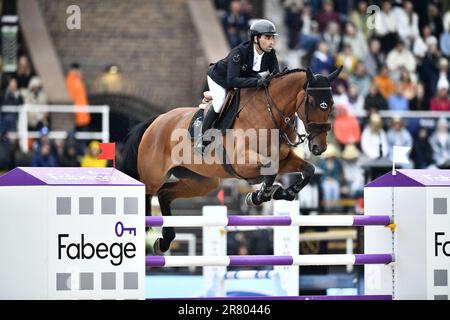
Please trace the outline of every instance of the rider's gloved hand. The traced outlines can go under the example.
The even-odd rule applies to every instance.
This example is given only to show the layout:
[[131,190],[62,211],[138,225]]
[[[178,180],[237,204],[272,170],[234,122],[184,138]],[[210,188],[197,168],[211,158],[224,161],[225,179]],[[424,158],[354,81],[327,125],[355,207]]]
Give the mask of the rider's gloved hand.
[[264,87],[264,88],[268,86],[269,82],[268,80],[264,78],[261,78],[257,80],[257,87]]

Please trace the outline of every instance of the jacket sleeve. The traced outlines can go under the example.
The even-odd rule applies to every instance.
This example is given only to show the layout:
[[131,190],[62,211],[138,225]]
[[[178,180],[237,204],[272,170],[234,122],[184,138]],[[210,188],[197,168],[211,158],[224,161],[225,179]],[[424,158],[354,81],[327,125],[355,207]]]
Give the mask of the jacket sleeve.
[[240,70],[243,57],[239,50],[232,50],[229,55],[228,59],[227,68],[227,89],[238,88],[243,88],[256,87],[258,78],[254,77],[240,77]]

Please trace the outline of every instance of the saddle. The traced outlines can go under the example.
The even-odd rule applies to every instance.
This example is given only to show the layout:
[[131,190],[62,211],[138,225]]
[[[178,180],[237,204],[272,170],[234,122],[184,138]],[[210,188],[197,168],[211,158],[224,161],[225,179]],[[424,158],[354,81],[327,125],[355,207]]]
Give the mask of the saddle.
[[[240,102],[240,89],[233,89],[228,92],[224,102],[224,105],[218,118],[213,125],[212,128],[220,130],[224,134],[226,130],[232,128],[235,120],[238,115],[237,112]],[[203,121],[205,112],[212,107],[212,97],[209,91],[203,93],[204,97],[199,105],[199,109],[194,115],[191,120],[189,127],[189,133],[192,141],[195,140],[194,131],[194,127],[201,125]]]

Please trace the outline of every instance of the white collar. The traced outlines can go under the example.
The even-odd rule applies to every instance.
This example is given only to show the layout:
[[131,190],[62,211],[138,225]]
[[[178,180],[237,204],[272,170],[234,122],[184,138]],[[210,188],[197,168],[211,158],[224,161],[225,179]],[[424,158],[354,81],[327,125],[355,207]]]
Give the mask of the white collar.
[[255,57],[262,58],[262,56],[263,56],[265,52],[263,51],[260,55],[256,49],[256,45],[254,44],[253,43],[254,55]]

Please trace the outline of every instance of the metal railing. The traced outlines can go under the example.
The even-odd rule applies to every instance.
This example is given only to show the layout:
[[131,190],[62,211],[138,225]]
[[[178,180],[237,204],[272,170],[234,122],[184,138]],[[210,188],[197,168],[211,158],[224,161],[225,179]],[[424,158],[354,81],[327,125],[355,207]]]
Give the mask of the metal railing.
[[[73,113],[80,112],[79,106],[69,105],[25,105],[15,106],[6,105],[1,108],[2,113],[10,112],[11,113],[18,113],[18,120],[17,131],[13,131],[9,132],[9,137],[13,139],[19,139],[21,148],[23,152],[28,152],[28,138],[39,138],[41,134],[37,131],[28,131],[28,112],[64,113]],[[87,110],[83,110],[83,112],[94,113],[98,113],[102,114],[102,128],[100,132],[90,131],[92,132],[75,132],[75,139],[86,140],[97,139],[103,142],[109,142],[109,117],[110,107],[106,105],[100,106],[87,106]],[[49,131],[49,139],[64,139],[68,136],[68,131]]]

